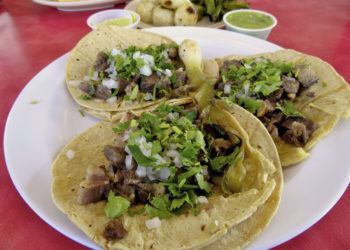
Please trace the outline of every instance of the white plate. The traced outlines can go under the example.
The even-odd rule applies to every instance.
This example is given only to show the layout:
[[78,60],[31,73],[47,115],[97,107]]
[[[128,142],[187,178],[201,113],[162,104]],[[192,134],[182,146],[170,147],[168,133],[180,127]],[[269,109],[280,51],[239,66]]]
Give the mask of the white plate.
[[60,2],[52,0],[31,0],[36,3],[47,6],[54,7],[62,11],[80,11],[91,10],[107,8],[113,7],[114,5],[126,2],[128,0],[75,0],[77,1],[72,0],[71,2]]
[[[203,17],[195,26],[200,27],[220,28],[222,28],[225,26],[223,21],[217,22],[212,22],[208,19],[210,18],[206,16],[207,17]],[[138,4],[141,0],[133,0],[127,4],[124,9],[130,10],[136,12],[136,8]],[[138,25],[139,28],[148,28],[157,27],[157,26],[140,21]]]
[[[32,79],[23,90],[12,107],[6,125],[4,137],[4,143],[5,157],[10,175],[19,193],[32,209],[46,222],[65,235],[78,242],[91,248],[98,247],[90,240],[55,207],[51,199],[50,190],[50,165],[59,149],[72,139],[76,135],[94,124],[97,120],[88,116],[82,117],[78,111],[78,107],[67,92],[64,82],[66,54],[53,62],[45,68]],[[312,225],[328,212],[341,196],[349,183],[350,171],[348,160],[348,147],[350,139],[350,120],[339,124],[332,133],[315,147],[310,158],[303,163],[285,170],[285,186],[280,209],[268,228],[249,248],[254,249],[267,249],[284,242],[302,232]],[[241,54],[245,55],[278,50],[280,47],[269,42],[240,34],[216,29],[198,28],[169,27],[149,29],[154,32],[171,37],[178,42],[188,38],[196,40],[202,49],[206,58],[212,58],[232,54]],[[34,100],[39,100],[38,104],[29,104]]]

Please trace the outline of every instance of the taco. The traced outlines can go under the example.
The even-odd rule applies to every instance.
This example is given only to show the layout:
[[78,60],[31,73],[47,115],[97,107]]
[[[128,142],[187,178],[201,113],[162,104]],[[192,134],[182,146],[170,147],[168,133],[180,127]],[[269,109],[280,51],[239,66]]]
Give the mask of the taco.
[[327,63],[318,58],[297,52],[293,50],[278,50],[280,51],[250,56],[230,56],[216,60],[218,64],[211,62],[211,66],[217,71],[212,69],[212,74],[216,74],[218,80],[214,86],[214,96],[230,104],[238,104],[257,116],[267,129],[276,143],[282,166],[289,166],[300,162],[308,157],[310,149],[325,136],[330,133],[339,120],[348,118],[350,111],[350,91],[348,83]]
[[[195,107],[185,108],[161,104],[154,112],[144,112],[139,118],[128,113],[116,124],[101,122],[74,139],[59,153],[52,166],[52,195],[56,206],[93,240],[105,248],[132,249],[185,249],[202,247],[217,243],[218,246],[227,247],[233,242],[228,241],[225,234],[237,240],[235,247],[245,246],[265,228],[276,211],[280,200],[282,184],[282,176],[277,151],[266,129],[248,112],[237,106],[237,114],[233,115],[226,110],[226,106],[220,102],[215,102],[199,115]],[[251,126],[246,131],[242,126]]]
[[152,106],[156,106],[165,101],[179,105],[193,101],[187,96],[192,87],[187,84],[188,78],[185,66],[178,53],[178,45],[168,38],[148,32],[120,28],[112,26],[106,26],[91,32],[81,39],[71,52],[66,67],[66,82],[68,89],[74,100],[90,114],[106,120],[116,120],[122,112],[141,109]]

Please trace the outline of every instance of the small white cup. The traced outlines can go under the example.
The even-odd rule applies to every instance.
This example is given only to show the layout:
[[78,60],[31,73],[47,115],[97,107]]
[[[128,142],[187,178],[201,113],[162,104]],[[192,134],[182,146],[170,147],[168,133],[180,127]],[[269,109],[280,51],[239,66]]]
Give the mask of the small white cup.
[[[277,25],[277,21],[276,17],[266,12],[258,10],[250,9],[238,9],[240,10],[235,10],[228,12],[223,16],[223,20],[225,24],[225,28],[228,30],[253,36],[262,39],[266,40],[270,33],[273,28]],[[233,25],[227,21],[227,17],[231,14],[237,12],[254,12],[264,14],[271,17],[273,21],[272,25],[268,27],[259,29],[252,29],[244,28]]]
[[140,21],[140,15],[135,12],[129,10],[117,9],[111,9],[113,10],[108,10],[95,13],[88,17],[87,21],[87,25],[92,29],[96,29],[98,24],[104,21],[112,19],[126,17],[135,16],[136,18],[135,22],[129,25],[125,26],[121,26],[121,27],[126,28],[131,28],[135,29]]

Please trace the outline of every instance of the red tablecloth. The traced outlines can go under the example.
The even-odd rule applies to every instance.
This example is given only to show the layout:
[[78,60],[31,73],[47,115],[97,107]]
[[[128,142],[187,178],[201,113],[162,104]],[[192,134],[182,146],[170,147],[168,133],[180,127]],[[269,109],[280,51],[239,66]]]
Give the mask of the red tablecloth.
[[[0,131],[4,130],[5,121],[11,106],[17,96],[28,81],[41,69],[53,60],[70,50],[79,39],[90,30],[84,22],[93,11],[75,13],[61,12],[52,8],[37,5],[29,0],[0,0]],[[330,63],[350,82],[350,0],[306,0],[302,1],[284,0],[250,0],[253,8],[265,10],[274,14],[278,19],[279,23],[269,38],[270,41],[287,48],[291,48],[317,56]],[[84,247],[72,241],[59,233],[44,222],[26,205],[15,189],[10,179],[2,153],[0,153],[0,249],[84,249]],[[275,249],[350,249],[350,189],[348,188],[345,194],[332,210],[322,219],[307,231]],[[3,132],[0,139],[3,142]],[[3,144],[0,149],[3,153]]]

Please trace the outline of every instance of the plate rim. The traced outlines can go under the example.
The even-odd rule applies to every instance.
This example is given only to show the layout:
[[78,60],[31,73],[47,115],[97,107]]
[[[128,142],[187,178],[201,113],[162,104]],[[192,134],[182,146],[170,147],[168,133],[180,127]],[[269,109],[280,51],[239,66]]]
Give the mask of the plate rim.
[[34,2],[38,4],[52,7],[63,8],[67,8],[72,7],[70,8],[81,7],[86,7],[98,5],[111,4],[115,3],[115,4],[119,3],[123,3],[127,1],[128,0],[98,0],[82,1],[66,2],[62,2],[43,0],[31,0]]

